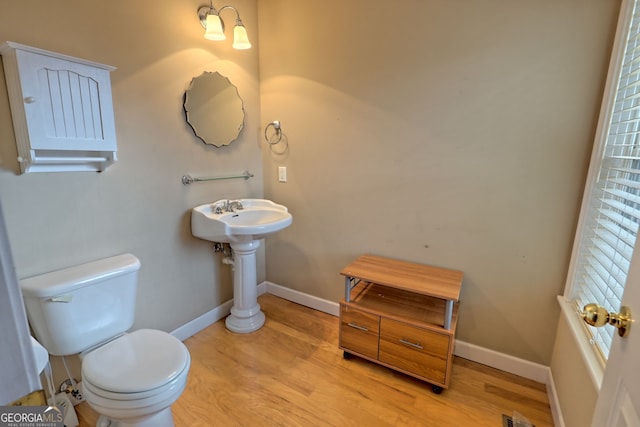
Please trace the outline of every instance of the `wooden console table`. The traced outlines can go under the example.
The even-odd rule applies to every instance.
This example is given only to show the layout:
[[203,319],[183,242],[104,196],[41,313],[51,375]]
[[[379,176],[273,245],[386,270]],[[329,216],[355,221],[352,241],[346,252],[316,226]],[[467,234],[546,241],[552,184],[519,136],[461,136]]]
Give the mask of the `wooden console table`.
[[340,303],[340,331],[339,346],[344,352],[345,359],[355,355],[431,383],[434,391],[438,393],[449,386],[460,293],[463,272],[369,255],[363,255],[345,267],[340,274],[345,276],[345,297]]

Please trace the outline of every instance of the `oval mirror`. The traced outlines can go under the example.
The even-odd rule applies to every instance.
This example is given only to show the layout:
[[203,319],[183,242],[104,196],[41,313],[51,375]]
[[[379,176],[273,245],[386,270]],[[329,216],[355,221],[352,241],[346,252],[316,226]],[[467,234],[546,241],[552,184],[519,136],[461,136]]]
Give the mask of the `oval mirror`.
[[184,109],[187,122],[193,130],[196,136],[201,139],[204,143],[218,147],[227,145],[237,139],[244,125],[244,114],[243,103],[236,88],[229,79],[216,72],[204,72],[203,74],[192,79],[191,83],[184,96]]

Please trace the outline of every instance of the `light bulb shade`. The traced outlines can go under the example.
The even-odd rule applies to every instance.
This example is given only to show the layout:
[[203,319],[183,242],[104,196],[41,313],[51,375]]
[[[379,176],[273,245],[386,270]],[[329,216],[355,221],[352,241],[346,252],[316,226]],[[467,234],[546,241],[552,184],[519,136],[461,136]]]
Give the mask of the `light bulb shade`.
[[222,23],[220,17],[216,14],[208,14],[206,20],[206,29],[204,37],[210,40],[225,40],[226,38],[223,31]]
[[251,48],[251,44],[248,38],[247,32],[245,27],[241,24],[237,24],[234,28],[234,39],[232,47],[236,49],[247,49]]

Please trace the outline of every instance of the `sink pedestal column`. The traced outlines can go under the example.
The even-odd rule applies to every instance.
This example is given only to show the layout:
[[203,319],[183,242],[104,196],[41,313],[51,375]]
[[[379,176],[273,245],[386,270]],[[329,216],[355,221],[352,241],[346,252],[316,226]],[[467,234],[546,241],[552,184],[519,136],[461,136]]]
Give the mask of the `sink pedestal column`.
[[238,333],[248,333],[253,332],[261,328],[265,322],[265,315],[261,310],[257,300],[256,255],[256,251],[260,245],[260,240],[253,240],[253,241],[242,243],[230,243],[234,254],[233,273],[234,302],[231,313],[226,319],[226,326],[230,331]]

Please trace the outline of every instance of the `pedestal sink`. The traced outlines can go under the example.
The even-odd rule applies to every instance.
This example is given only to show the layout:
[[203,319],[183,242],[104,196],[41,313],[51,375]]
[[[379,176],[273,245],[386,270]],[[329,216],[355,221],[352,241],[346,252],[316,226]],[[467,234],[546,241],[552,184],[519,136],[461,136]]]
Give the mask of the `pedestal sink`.
[[234,253],[233,266],[234,303],[226,322],[227,328],[233,332],[248,333],[259,329],[265,323],[265,317],[257,301],[256,252],[262,238],[288,227],[292,222],[292,217],[286,207],[265,199],[240,199],[238,200],[220,200],[193,208],[191,216],[191,229],[194,236],[204,240],[223,243],[229,243]]

